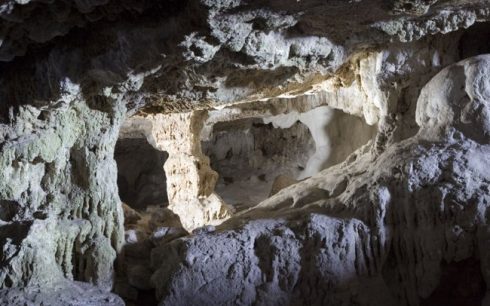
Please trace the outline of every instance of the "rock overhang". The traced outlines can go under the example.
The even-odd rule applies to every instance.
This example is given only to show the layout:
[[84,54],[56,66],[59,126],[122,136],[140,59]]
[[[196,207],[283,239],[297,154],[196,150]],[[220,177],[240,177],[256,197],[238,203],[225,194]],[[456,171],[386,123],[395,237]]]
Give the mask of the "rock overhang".
[[[174,112],[244,101],[274,98],[285,94],[298,96],[332,76],[356,55],[398,41],[408,42],[428,36],[455,31],[489,19],[488,3],[484,1],[388,1],[368,0],[351,2],[285,1],[263,1],[259,3],[242,1],[219,2],[193,1],[157,3],[150,1],[127,1],[119,6],[112,1],[56,1],[52,4],[36,1],[18,2],[11,0],[1,6],[5,34],[0,47],[0,53],[4,54],[3,75],[4,100],[20,104],[25,99],[44,101],[57,100],[65,87],[66,79],[80,86],[82,97],[112,96],[124,93],[130,107],[153,106],[152,111]],[[31,83],[29,94],[11,83],[20,81]],[[28,74],[25,80],[20,74]]]

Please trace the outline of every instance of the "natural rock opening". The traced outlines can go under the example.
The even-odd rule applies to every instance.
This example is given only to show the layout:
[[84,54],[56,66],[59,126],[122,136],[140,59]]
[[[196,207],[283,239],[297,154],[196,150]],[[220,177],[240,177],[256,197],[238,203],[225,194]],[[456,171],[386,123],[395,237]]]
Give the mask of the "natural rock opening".
[[463,33],[459,42],[459,48],[460,58],[463,59],[482,54],[486,54],[490,53],[490,39],[488,39],[490,36],[490,22],[482,22],[484,23],[479,23],[472,27],[467,30]]
[[168,206],[166,179],[165,173],[163,168],[165,162],[168,157],[168,153],[157,150],[149,144],[146,138],[120,138],[116,144],[114,156],[118,167],[118,184],[119,194],[122,201],[134,209],[138,210],[142,210],[151,205]]
[[178,216],[168,209],[167,178],[164,168],[165,163],[169,157],[168,153],[148,141],[145,127],[131,125],[131,117],[123,123],[115,149],[114,156],[118,170],[118,187],[120,197],[123,203],[125,234],[125,244],[118,257],[118,263],[116,267],[117,279],[115,290],[120,296],[124,298],[127,305],[156,305],[154,286],[151,282],[151,276],[153,272],[151,265],[151,251],[159,245],[168,241],[188,234],[183,228]]
[[231,208],[218,197],[214,192],[215,185],[218,175],[209,165],[209,158],[202,153],[200,140],[199,136],[207,114],[205,111],[193,111],[195,112],[178,113],[165,115],[161,114],[142,116],[135,116],[127,119],[121,130],[121,134],[126,136],[137,135],[143,135],[153,147],[159,150],[168,150],[168,157],[164,165],[164,170],[166,174],[167,191],[169,203],[168,208],[173,212],[178,215],[184,228],[190,231],[205,225],[221,223],[225,219],[231,215]]
[[314,154],[315,148],[314,141],[307,127],[299,121],[287,128],[274,127],[273,123],[265,123],[261,118],[247,118],[226,122],[216,123],[213,128],[211,139],[203,142],[203,152],[210,158],[211,166],[220,175],[216,187],[216,192],[223,198],[225,202],[239,209],[244,206],[248,207],[258,203],[270,195],[273,182],[280,176],[293,183],[300,175],[305,168],[309,158]]
[[436,305],[457,306],[461,305],[470,306],[481,306],[487,289],[486,288],[485,280],[481,270],[481,262],[473,257],[461,261],[448,263],[443,261],[441,265],[440,283],[430,296],[422,300],[421,306],[431,306]]
[[[226,203],[232,205],[238,210],[252,206],[275,194],[281,189],[316,174],[320,171],[345,160],[347,156],[376,136],[377,127],[368,125],[360,118],[326,106],[322,106],[303,113],[291,110],[275,116],[265,115],[210,123],[208,129],[204,130],[202,142],[203,153],[209,157],[211,168],[219,173],[216,191]],[[269,113],[263,109],[264,114]]]

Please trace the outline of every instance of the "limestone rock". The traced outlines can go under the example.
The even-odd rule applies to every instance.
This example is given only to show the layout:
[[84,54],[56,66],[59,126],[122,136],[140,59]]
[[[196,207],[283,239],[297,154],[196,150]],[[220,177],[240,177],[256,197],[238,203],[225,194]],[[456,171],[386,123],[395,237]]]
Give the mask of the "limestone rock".
[[217,180],[217,174],[210,166],[208,157],[203,154],[201,149],[200,134],[206,115],[204,111],[180,113],[168,115],[160,114],[134,118],[123,128],[125,134],[138,133],[144,135],[155,148],[168,152],[169,156],[164,165],[165,172],[167,177],[167,191],[169,203],[169,209],[178,215],[183,226],[187,230],[191,230],[209,223],[220,222],[229,217],[232,209],[213,191]]
[[[432,298],[431,294],[437,289],[444,264],[475,258],[479,260],[483,280],[488,283],[488,221],[490,169],[489,150],[487,143],[485,109],[490,106],[488,75],[490,71],[490,54],[469,59],[444,69],[425,86],[417,104],[417,120],[421,128],[417,135],[388,147],[379,157],[373,152],[363,154],[286,189],[255,207],[230,219],[215,232],[180,239],[159,247],[152,252],[152,264],[159,268],[151,278],[163,305],[203,304],[226,305],[234,304],[279,305],[334,305],[345,304],[372,305],[415,305]],[[304,201],[312,189],[323,189],[325,194]],[[476,134],[467,134],[467,124],[473,124],[473,132],[480,131]],[[477,113],[470,111],[476,108],[482,111]]]
[[65,305],[70,306],[84,305],[103,306],[121,306],[125,305],[122,299],[116,295],[96,287],[80,282],[60,282],[47,287],[44,285],[41,287],[30,287],[24,290],[18,289],[6,289],[0,290],[0,304],[5,305],[46,305],[61,306]]
[[138,218],[125,226],[125,243],[119,255],[117,262],[118,273],[114,289],[116,293],[122,297],[129,303],[144,303],[144,297],[154,289],[154,285],[150,282],[151,276],[154,272],[150,259],[152,250],[159,245],[167,243],[180,237],[188,235],[188,233],[183,229],[178,216],[162,206],[154,206],[150,205],[143,211],[137,212],[128,207],[125,207],[125,216],[137,214]]
[[[13,87],[28,82],[31,94],[19,87],[13,96],[26,96],[25,103],[35,100],[44,101],[47,95],[59,93],[58,82],[68,77],[74,83],[83,85],[94,97],[107,88],[124,84],[133,96],[128,108],[151,104],[165,112],[184,111],[238,101],[250,101],[275,97],[284,94],[298,96],[310,90],[312,86],[329,77],[355,54],[368,48],[390,43],[394,40],[409,42],[431,35],[456,31],[489,19],[488,0],[445,1],[438,3],[431,1],[395,1],[373,0],[320,2],[312,0],[265,1],[262,6],[248,5],[248,1],[212,1],[202,0],[157,2],[129,0],[119,3],[112,1],[19,1],[9,0],[1,5],[0,59],[6,62],[1,87]],[[29,52],[47,43],[52,43],[48,52]],[[35,64],[25,61],[21,64],[21,56],[26,54]],[[84,41],[86,52],[81,51],[78,41]],[[34,77],[30,79],[22,75],[26,69]],[[144,94],[130,88],[144,86]],[[56,39],[59,35],[73,39]],[[42,99],[33,96],[40,92]],[[1,113],[8,118],[8,110]],[[393,14],[400,11],[404,14]]]
[[[488,283],[487,233],[488,173],[488,56],[476,57],[442,70],[463,58],[489,52],[490,0],[357,0],[353,1],[281,0],[250,1],[240,0],[123,0],[3,0],[0,5],[0,296],[2,304],[72,304],[119,305],[121,301],[108,292],[119,279],[130,297],[145,295],[134,287],[156,289],[163,305],[184,303],[261,304],[415,304],[432,302],[433,292],[440,293],[439,276],[460,268],[482,266],[474,287],[480,288],[479,278]],[[287,187],[249,211],[236,213],[215,190],[218,177],[201,147],[201,133],[222,119],[265,117],[297,118],[320,107],[329,107],[337,115],[339,131],[354,134],[327,166],[345,161],[304,181]],[[123,211],[118,192],[115,144],[125,134],[147,139],[152,147],[170,154],[165,166],[169,207],[138,211],[142,219],[130,221],[125,233]],[[321,171],[325,156],[314,141],[319,153],[302,179]],[[151,194],[156,190],[139,182],[137,190]],[[142,181],[158,182],[150,170]],[[216,225],[216,231],[187,232]],[[261,182],[260,176],[252,176],[248,183]],[[134,128],[120,130],[124,121]],[[315,116],[309,127],[321,122]],[[146,206],[144,195],[137,200]],[[166,194],[161,187],[156,195]]]
[[124,216],[124,222],[125,226],[127,226],[131,224],[135,224],[141,219],[141,215],[136,211],[123,202],[122,204]]
[[56,105],[40,109],[33,107],[24,107],[10,124],[2,124],[3,135],[0,156],[0,197],[9,209],[4,211],[0,232],[2,243],[2,263],[0,269],[0,288],[14,288],[27,285],[47,287],[64,279],[87,281],[106,289],[111,289],[113,273],[113,262],[122,245],[122,211],[119,198],[111,190],[117,190],[115,177],[116,167],[111,157],[117,136],[118,126],[122,120],[125,108],[121,100],[115,97],[106,99],[107,109],[103,111],[89,107],[80,97],[80,92],[73,86],[71,93],[67,92]]

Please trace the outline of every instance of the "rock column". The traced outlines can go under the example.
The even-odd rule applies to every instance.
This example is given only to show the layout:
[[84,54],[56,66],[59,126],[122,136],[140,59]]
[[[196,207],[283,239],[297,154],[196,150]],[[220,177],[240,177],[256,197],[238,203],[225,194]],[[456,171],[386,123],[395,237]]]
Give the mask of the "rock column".
[[214,191],[218,175],[210,166],[209,158],[202,153],[201,149],[200,134],[207,115],[206,111],[192,111],[194,112],[170,114],[166,115],[160,114],[151,117],[152,125],[149,141],[157,148],[168,152],[169,156],[164,166],[167,179],[167,190],[169,202],[169,208],[179,216],[183,225],[188,231],[209,224],[219,223],[231,215],[231,209]]

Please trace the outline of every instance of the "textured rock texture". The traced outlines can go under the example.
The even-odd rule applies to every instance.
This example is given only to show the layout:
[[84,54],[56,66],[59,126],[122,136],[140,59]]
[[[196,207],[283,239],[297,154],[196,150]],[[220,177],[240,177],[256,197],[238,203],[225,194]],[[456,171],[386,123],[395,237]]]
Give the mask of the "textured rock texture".
[[156,297],[154,293],[154,287],[150,280],[154,270],[151,264],[151,250],[158,246],[180,237],[188,235],[188,233],[184,230],[178,217],[168,209],[161,206],[147,206],[144,211],[136,211],[124,204],[125,230],[125,244],[122,251],[119,255],[117,264],[118,270],[117,280],[115,286],[115,292],[125,299],[129,305],[151,305],[156,304]]
[[44,108],[24,107],[11,123],[2,125],[2,145],[0,157],[0,173],[1,221],[0,234],[2,243],[0,277],[1,289],[27,286],[41,286],[46,289],[66,279],[90,282],[106,290],[112,287],[113,265],[117,251],[122,247],[122,212],[116,186],[116,166],[112,156],[118,133],[118,127],[126,109],[120,99],[107,99],[104,111],[93,108],[78,96],[79,92],[73,87],[54,105]]
[[48,288],[43,285],[41,286],[28,287],[27,289],[5,289],[0,291],[0,299],[4,305],[58,305],[77,306],[81,305],[106,306],[120,306],[125,305],[124,301],[117,295],[109,293],[103,289],[91,286],[86,283],[78,282],[66,282],[62,281],[53,285]]
[[245,119],[236,121],[218,123],[213,128],[213,133],[210,140],[203,143],[203,151],[211,159],[211,167],[219,174],[220,178],[216,187],[216,192],[229,204],[235,207],[240,206],[247,207],[258,203],[267,198],[271,188],[272,181],[280,174],[296,178],[305,166],[309,158],[314,152],[315,148],[313,140],[307,126],[298,121],[287,128],[274,127],[272,123],[266,124],[260,119]]
[[299,101],[292,105],[287,105],[278,100],[269,102],[264,112],[264,106],[255,102],[257,110],[249,108],[252,103],[233,105],[221,110],[207,112],[209,117],[201,133],[203,140],[203,152],[211,158],[211,167],[221,175],[215,190],[226,202],[234,206],[241,205],[246,207],[260,202],[269,196],[274,180],[281,175],[295,180],[309,177],[328,167],[341,162],[351,153],[374,137],[378,127],[368,125],[360,118],[326,106],[309,109],[312,105]]
[[[1,4],[2,28],[0,52],[2,61],[21,62],[14,65],[4,64],[6,70],[31,70],[31,75],[22,71],[20,76],[4,79],[2,86],[27,82],[32,90],[45,95],[48,89],[57,91],[59,80],[68,78],[77,83],[83,83],[85,92],[94,95],[105,87],[117,85],[126,80],[136,84],[145,80],[142,90],[131,99],[131,106],[146,103],[157,104],[162,111],[174,111],[244,100],[255,100],[284,94],[299,95],[330,76],[348,60],[352,54],[393,41],[409,42],[431,35],[455,31],[488,19],[490,12],[488,0],[445,1],[436,3],[417,1],[397,1],[393,3],[384,0],[342,1],[293,0],[283,1],[268,0],[257,3],[236,0],[224,1],[138,1],[130,0],[119,3],[107,0],[85,1],[19,1],[9,0]],[[27,98],[15,103],[32,103],[33,97]],[[23,53],[33,61],[20,60]]]
[[[417,122],[421,128],[417,135],[389,147],[378,156],[367,146],[353,154],[342,164],[326,170],[311,178],[285,189],[257,206],[229,220],[216,231],[174,241],[153,250],[152,263],[159,268],[152,278],[162,305],[214,304],[223,305],[420,305],[439,285],[443,264],[474,258],[479,260],[482,279],[489,282],[488,218],[490,174],[488,113],[490,109],[490,54],[469,59],[447,68],[435,76],[423,89],[417,104]],[[479,292],[481,284],[476,283],[477,292],[469,291],[466,301],[470,302]],[[483,303],[488,304],[488,292]]]
[[[475,300],[483,283],[488,283],[486,211],[488,192],[488,57],[476,58],[442,70],[456,61],[489,52],[489,0],[362,0],[358,1],[282,0],[174,0],[164,1],[142,0],[3,0],[0,7],[0,305],[122,304],[111,292],[116,275],[131,297],[139,294],[135,290],[156,290],[162,305],[199,304],[410,304],[432,304],[453,285],[438,278],[461,271],[481,271],[462,291]],[[278,192],[257,207],[234,216],[215,232],[212,226],[232,216],[234,211],[214,191],[218,177],[200,146],[200,133],[221,120],[284,115],[295,118],[320,107],[328,107],[360,118],[338,126],[352,126],[353,150],[372,137],[371,131],[356,132],[366,124],[377,127],[377,136],[343,163]],[[118,195],[117,170],[113,152],[118,138],[145,137],[154,148],[170,153],[165,165],[169,210],[153,206],[128,214],[124,236],[123,207]],[[347,149],[335,158],[333,164],[346,157]],[[174,239],[187,234],[180,225],[194,233],[186,238]],[[313,166],[305,178],[324,167]],[[121,124],[137,127],[120,130]]]
[[169,208],[178,215],[184,227],[189,231],[205,225],[220,221],[230,216],[232,209],[213,191],[219,175],[210,167],[209,158],[203,154],[201,150],[200,133],[207,114],[203,110],[183,113],[149,115],[144,117],[136,116],[127,121],[122,130],[123,135],[139,134],[144,135],[153,146],[159,150],[168,152],[168,158],[165,162],[164,167],[166,175],[166,179]]

